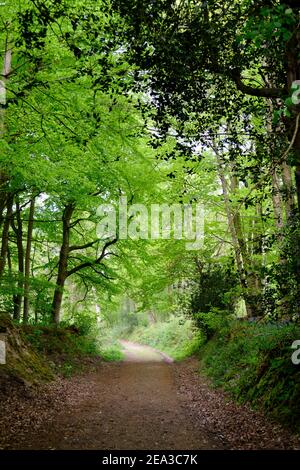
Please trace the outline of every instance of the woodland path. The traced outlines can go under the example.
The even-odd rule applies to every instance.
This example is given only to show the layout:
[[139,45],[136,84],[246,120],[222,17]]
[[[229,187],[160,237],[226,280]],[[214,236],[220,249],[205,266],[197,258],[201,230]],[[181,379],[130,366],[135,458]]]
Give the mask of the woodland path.
[[178,394],[173,372],[175,366],[167,356],[151,348],[124,341],[122,345],[124,352],[124,361],[120,363],[103,363],[97,366],[97,371],[70,379],[74,384],[64,397],[65,405],[51,420],[40,426],[37,433],[27,432],[16,448],[53,449],[203,449],[219,448],[220,445],[216,439],[197,429]]
[[58,449],[201,449],[218,448],[218,444],[203,433],[199,434],[185,411],[183,404],[178,397],[173,375],[171,359],[159,352],[149,347],[123,341],[122,346],[124,350],[124,362],[116,364],[104,364],[102,369],[86,378],[88,382],[88,393],[82,396],[71,410],[64,410],[57,419],[45,440],[50,447]]
[[128,450],[132,449],[161,450],[242,449],[277,449],[300,448],[299,440],[248,407],[235,405],[222,391],[212,389],[210,385],[198,372],[199,364],[196,359],[190,359],[181,363],[172,363],[167,356],[150,348],[123,341],[124,361],[117,363],[96,362],[93,371],[65,379],[58,380],[36,393],[15,397],[11,394],[0,410],[0,417],[2,424],[0,436],[0,449],[71,449]]

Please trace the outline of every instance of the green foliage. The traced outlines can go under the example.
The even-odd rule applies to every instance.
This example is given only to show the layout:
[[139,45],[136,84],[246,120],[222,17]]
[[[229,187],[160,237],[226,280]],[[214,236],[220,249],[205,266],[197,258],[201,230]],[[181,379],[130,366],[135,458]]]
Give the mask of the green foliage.
[[289,316],[295,320],[299,319],[300,307],[300,289],[298,280],[300,273],[300,221],[296,215],[289,222],[284,231],[284,236],[280,245],[281,255],[283,261],[271,270],[269,278],[270,284],[277,287],[277,291],[279,294],[273,296],[278,299],[275,305],[275,315],[278,317],[285,315]]
[[[1,236],[0,308],[10,313],[18,325],[25,298],[29,303],[29,318],[24,318],[24,337],[36,351],[52,358],[64,357],[59,369],[67,376],[73,372],[76,357],[101,355],[105,360],[121,360],[120,337],[146,343],[179,359],[192,355],[206,340],[203,355],[206,371],[241,400],[249,400],[294,425],[292,413],[298,418],[299,382],[288,359],[288,343],[299,330],[295,327],[230,322],[237,303],[245,302],[248,317],[297,320],[300,312],[300,233],[295,186],[300,194],[300,179],[291,176],[291,167],[299,164],[299,114],[292,98],[299,54],[299,8],[278,1],[154,0],[6,1],[0,5],[0,43],[7,72],[1,81],[0,126],[0,214]],[[119,233],[108,246],[96,237],[97,207],[106,203],[117,209],[120,196],[145,205],[202,203],[205,207],[204,244],[196,253],[186,250],[185,240],[119,239]],[[35,200],[32,241],[29,235],[30,202]],[[48,325],[59,320],[62,294],[62,323],[56,328]]]
[[217,308],[212,308],[209,312],[193,314],[193,318],[195,319],[197,326],[206,338],[206,339],[210,339],[217,331],[219,333],[226,330],[230,321],[230,315],[228,311],[223,311]]
[[116,341],[114,342],[110,342],[102,344],[100,347],[100,351],[101,357],[104,361],[111,362],[117,362],[122,360],[123,358],[123,354],[121,349],[121,345]]
[[132,325],[127,323],[123,318],[121,322],[117,321],[112,325],[112,319],[110,316],[107,323],[103,322],[100,324],[98,332],[98,340],[100,355],[103,360],[108,361],[121,361],[123,357],[122,349],[119,340],[127,337],[132,331]]
[[226,294],[232,289],[237,286],[238,280],[236,274],[232,269],[232,259],[227,265],[225,260],[223,264],[219,263],[209,263],[201,265],[201,270],[195,280],[196,285],[195,286],[191,301],[191,308],[192,312],[209,312],[212,307],[222,309],[233,307],[227,299],[225,294]]
[[291,360],[292,351],[291,346],[294,340],[300,338],[300,329],[297,325],[249,323],[242,321],[229,324],[218,329],[215,335],[200,351],[202,370],[212,378],[216,386],[221,386],[232,394],[235,399],[242,403],[248,401],[255,407],[264,409],[269,415],[296,431],[300,433],[300,385],[299,366],[293,364]]
[[87,310],[82,310],[80,311],[75,311],[69,315],[65,315],[64,319],[59,326],[64,327],[70,327],[77,331],[80,336],[90,337],[96,337],[99,333],[99,329],[96,315],[91,312]]

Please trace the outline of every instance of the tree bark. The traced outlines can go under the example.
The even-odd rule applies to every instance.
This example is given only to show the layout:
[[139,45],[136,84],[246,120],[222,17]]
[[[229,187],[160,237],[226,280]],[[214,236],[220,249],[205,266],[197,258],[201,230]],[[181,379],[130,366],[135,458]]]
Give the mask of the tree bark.
[[[240,214],[238,210],[235,210],[232,217],[236,235],[240,249],[241,256],[243,261],[244,268],[250,264],[248,250],[247,251],[247,246],[243,232],[242,224]],[[231,192],[233,193],[238,189],[238,185],[239,185],[237,177],[231,174],[230,178],[231,188]]]
[[[222,167],[222,162],[218,153],[215,149],[215,156],[216,154],[218,173],[221,182],[223,198],[228,222],[228,225],[231,236],[235,257],[236,264],[239,276],[240,283],[242,288],[245,289],[247,288],[247,284],[246,280],[245,273],[239,240],[236,231],[234,220],[234,216],[231,209],[230,201],[228,191],[227,183],[224,171]],[[245,301],[247,313],[248,318],[249,317],[253,316],[253,311],[245,296]]]
[[9,230],[11,222],[12,215],[13,197],[10,193],[7,199],[6,211],[6,215],[4,221],[2,235],[2,240],[0,254],[0,278],[2,277],[4,272],[6,263],[7,257],[9,238]]
[[[12,51],[7,40],[5,45],[4,56],[2,70],[2,76],[0,82],[0,138],[2,139],[5,134],[5,115],[7,100],[6,101],[7,82],[10,71],[11,73]],[[7,203],[7,191],[3,190],[8,180],[6,173],[0,167],[0,225],[3,220],[3,212]]]
[[[288,222],[293,214],[295,209],[295,205],[293,191],[293,181],[291,167],[284,161],[282,164],[282,177],[284,185],[284,189],[285,195],[284,199],[286,215],[286,221]],[[299,189],[300,191],[300,186]],[[297,190],[298,192],[298,187]]]
[[20,206],[19,201],[17,196],[16,201],[16,219],[17,223],[16,226],[12,217],[12,226],[14,231],[16,235],[17,248],[18,256],[18,271],[17,292],[14,296],[13,301],[14,305],[14,309],[13,318],[18,321],[20,320],[21,316],[22,301],[23,297],[24,279],[24,258],[23,235],[23,228],[22,223]]
[[27,239],[25,257],[25,262],[24,285],[24,295],[23,318],[23,322],[26,323],[28,322],[29,314],[29,301],[30,279],[30,273],[31,251],[32,240],[33,226],[33,222],[35,206],[35,198],[33,197],[30,203],[29,216],[27,234]]
[[273,117],[274,107],[271,99],[268,103],[267,130],[270,137],[269,147],[270,153],[271,168],[270,169],[271,173],[272,185],[272,200],[275,226],[278,231],[280,237],[284,224],[284,219],[283,210],[284,204],[282,198],[280,183],[278,175],[278,170],[280,170],[279,164],[276,163],[275,152],[275,148],[274,141],[271,137],[276,133],[284,131],[281,126],[274,127],[273,121]]
[[60,315],[61,307],[63,296],[63,291],[66,280],[68,276],[68,259],[70,244],[70,226],[71,218],[73,214],[75,206],[71,203],[66,206],[64,210],[62,219],[63,225],[63,237],[60,251],[58,268],[58,272],[52,305],[52,320],[57,326],[60,321]]
[[[254,268],[249,252],[247,245],[243,228],[240,214],[238,210],[235,210],[233,214],[233,223],[240,252],[241,255],[246,285],[249,291],[247,295],[245,293],[245,297],[247,308],[248,316],[256,316],[259,310],[259,306],[257,302],[257,295],[260,291],[261,283],[259,277],[255,273],[253,268]],[[237,190],[239,186],[238,178],[234,174],[234,165],[232,165],[230,178],[231,186],[231,191],[233,195]],[[246,300],[246,296],[248,297]]]
[[278,179],[276,168],[273,168],[272,173],[272,197],[273,209],[275,221],[275,225],[280,233],[282,229],[284,224],[283,223],[283,205],[282,198],[280,192],[280,185]]

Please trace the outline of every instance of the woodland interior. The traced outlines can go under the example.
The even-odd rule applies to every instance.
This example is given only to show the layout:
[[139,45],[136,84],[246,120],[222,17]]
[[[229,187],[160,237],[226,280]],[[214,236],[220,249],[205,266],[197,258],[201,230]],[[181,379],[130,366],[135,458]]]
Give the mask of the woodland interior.
[[0,418],[0,449],[198,449],[300,450],[300,0],[3,0],[0,4]]

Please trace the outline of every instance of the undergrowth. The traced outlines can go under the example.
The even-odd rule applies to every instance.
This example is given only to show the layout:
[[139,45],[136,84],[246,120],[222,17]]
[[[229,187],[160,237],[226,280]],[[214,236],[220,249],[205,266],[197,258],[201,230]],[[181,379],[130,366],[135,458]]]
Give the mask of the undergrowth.
[[211,338],[205,345],[200,348],[200,355],[202,370],[213,379],[213,383],[217,386],[221,386],[230,393],[239,403],[250,402],[254,408],[260,408],[275,419],[299,433],[300,429],[300,366],[292,363],[291,356],[293,352],[291,348],[293,341],[300,338],[300,326],[290,325],[250,323],[245,321],[228,321],[228,317],[220,315],[218,319],[214,318],[215,324],[212,324],[212,317],[217,315],[207,315],[206,322]]
[[100,349],[96,337],[92,334],[86,333],[80,330],[80,328],[74,326],[64,327],[33,325],[27,325],[22,327],[21,333],[24,335],[25,340],[29,342],[34,350],[48,359],[49,364],[54,370],[66,376],[70,376],[75,372],[80,371],[84,366],[83,358],[97,358],[100,354]]

